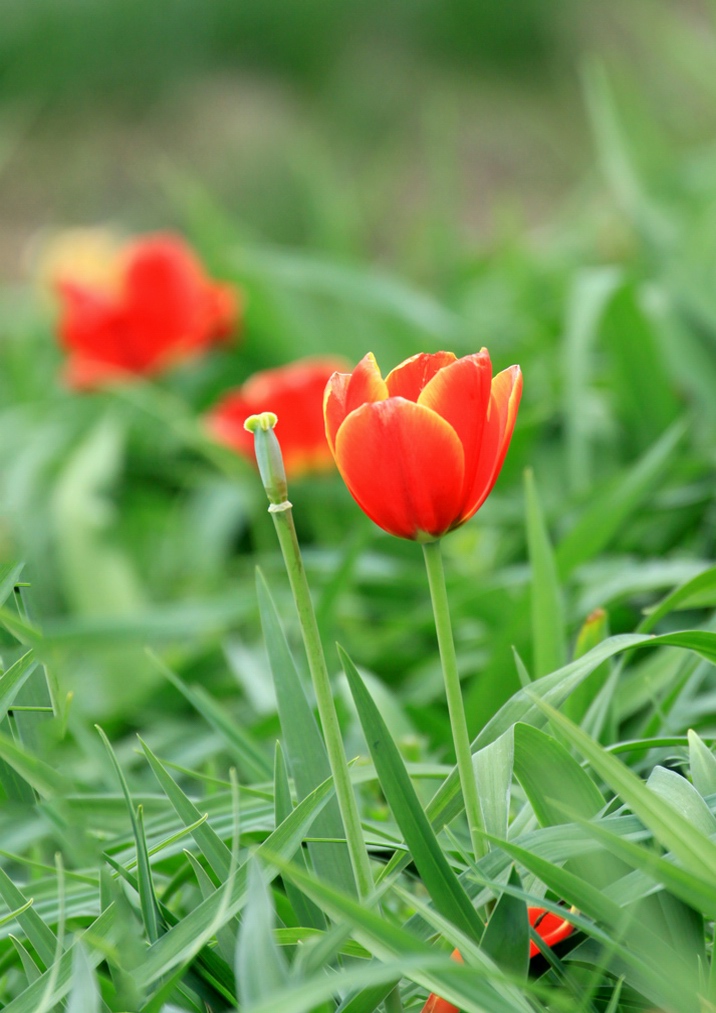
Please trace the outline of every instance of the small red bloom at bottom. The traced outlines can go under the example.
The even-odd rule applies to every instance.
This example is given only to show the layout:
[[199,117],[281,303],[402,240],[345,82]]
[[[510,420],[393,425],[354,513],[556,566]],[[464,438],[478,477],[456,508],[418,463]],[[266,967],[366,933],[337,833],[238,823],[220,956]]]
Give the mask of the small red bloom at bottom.
[[[569,936],[573,929],[570,922],[551,912],[541,907],[528,907],[528,919],[530,924],[548,947],[551,947]],[[459,1008],[432,993],[428,998],[421,1013],[460,1013]],[[532,958],[540,953],[539,947],[530,939],[529,957]],[[452,959],[462,962],[461,954],[456,948],[451,955]]]

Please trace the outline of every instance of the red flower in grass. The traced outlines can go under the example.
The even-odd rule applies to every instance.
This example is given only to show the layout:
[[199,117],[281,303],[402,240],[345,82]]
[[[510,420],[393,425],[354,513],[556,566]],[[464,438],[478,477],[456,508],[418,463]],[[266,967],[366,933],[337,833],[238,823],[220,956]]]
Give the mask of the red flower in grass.
[[457,359],[452,352],[422,353],[404,361],[383,379],[372,352],[365,356],[351,374],[335,373],[327,386],[324,404],[326,434],[340,472],[355,501],[376,524],[395,536],[430,542],[467,521],[483,504],[499,475],[511,438],[522,389],[520,368],[514,365],[493,377],[489,353],[485,350]]
[[158,233],[139,239],[120,250],[105,283],[91,283],[72,276],[71,265],[65,263],[55,285],[62,305],[58,328],[61,341],[69,354],[64,376],[68,383],[75,388],[92,388],[133,375],[154,375],[178,361],[198,353],[229,334],[234,325],[238,310],[237,293],[229,285],[212,282],[205,274],[196,256],[181,238]]
[[209,414],[207,419],[210,430],[216,438],[250,460],[254,461],[254,436],[244,429],[244,421],[248,416],[271,410],[278,418],[276,434],[280,444],[287,476],[292,479],[308,472],[323,471],[333,468],[333,458],[325,436],[322,411],[323,395],[326,384],[335,371],[346,368],[346,362],[336,357],[316,357],[304,359],[281,367],[256,373],[240,387],[227,393]]
[[[573,930],[571,923],[563,919],[559,915],[546,911],[543,907],[531,907],[527,909],[529,923],[549,948],[568,937]],[[461,1013],[457,1007],[433,993],[428,998],[421,1013]],[[532,958],[540,953],[537,944],[530,939],[529,957]],[[451,955],[454,960],[462,962],[461,954],[456,948]]]

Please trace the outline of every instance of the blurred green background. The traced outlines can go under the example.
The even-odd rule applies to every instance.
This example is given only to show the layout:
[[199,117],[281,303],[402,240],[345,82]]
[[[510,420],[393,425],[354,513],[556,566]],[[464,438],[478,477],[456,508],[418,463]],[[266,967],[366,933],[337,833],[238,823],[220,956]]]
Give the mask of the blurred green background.
[[[419,349],[451,348],[461,355],[488,344],[497,370],[517,360],[525,372],[525,396],[514,443],[497,490],[478,518],[448,541],[449,568],[471,723],[476,728],[518,685],[510,648],[515,644],[534,674],[541,662],[532,640],[522,472],[532,466],[565,583],[563,657],[591,609],[606,606],[613,631],[631,629],[654,594],[695,573],[714,552],[713,427],[716,420],[716,162],[716,40],[713,5],[682,0],[472,2],[468,0],[265,2],[3,0],[0,42],[0,487],[2,555],[26,560],[32,613],[54,643],[59,684],[75,692],[74,713],[116,721],[119,730],[161,718],[162,734],[183,733],[182,705],[143,655],[145,642],[163,648],[186,680],[203,682],[262,735],[275,721],[255,611],[252,570],[258,559],[280,598],[286,589],[261,491],[250,467],[227,459],[219,470],[196,448],[194,420],[221,391],[261,368],[312,353],[341,351],[354,361],[372,348],[385,371]],[[170,227],[186,234],[215,275],[233,279],[247,295],[242,341],[162,380],[162,394],[139,387],[122,396],[70,394],[56,378],[62,361],[53,336],[54,308],[33,282],[33,261],[48,231],[99,222],[131,233]],[[442,698],[422,563],[414,546],[388,540],[362,518],[336,478],[303,482],[292,492],[327,645],[340,638],[359,662],[400,691],[416,730],[444,750],[445,714],[423,705]]]

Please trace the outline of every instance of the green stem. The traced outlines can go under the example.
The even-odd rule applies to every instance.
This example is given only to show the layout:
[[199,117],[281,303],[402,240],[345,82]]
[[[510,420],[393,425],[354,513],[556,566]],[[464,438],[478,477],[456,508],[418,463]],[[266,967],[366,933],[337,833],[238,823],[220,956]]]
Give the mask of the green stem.
[[290,502],[286,501],[270,508],[280,545],[297,609],[334,782],[359,898],[366,899],[373,891],[373,878],[345,753],[321,640],[296,534]]
[[474,856],[478,859],[486,853],[484,839],[480,834],[483,824],[473,763],[458,670],[441,553],[440,541],[423,543],[423,548],[432,602],[454,745],[465,808]]

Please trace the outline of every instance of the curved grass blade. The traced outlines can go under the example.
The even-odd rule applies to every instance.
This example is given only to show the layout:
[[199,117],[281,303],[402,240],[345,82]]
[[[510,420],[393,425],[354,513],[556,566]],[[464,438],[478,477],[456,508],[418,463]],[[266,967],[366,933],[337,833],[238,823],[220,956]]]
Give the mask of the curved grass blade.
[[[155,776],[185,827],[194,824],[201,819],[202,814],[174,780],[159,760],[143,740],[138,737],[145,756]],[[221,882],[225,881],[228,875],[231,862],[231,851],[207,822],[203,822],[192,831],[192,835],[202,853]]]
[[[324,741],[298,672],[267,584],[261,570],[256,570],[256,587],[262,628],[275,688],[279,715],[288,764],[293,777],[298,798],[302,799],[332,774]],[[314,867],[321,877],[347,891],[354,889],[355,882],[347,843],[312,843],[308,847]],[[331,798],[314,824],[315,836],[343,839],[345,832],[337,800]]]
[[481,938],[483,927],[482,922],[444,855],[416,793],[399,752],[378,709],[353,663],[339,646],[339,654],[382,789],[422,878],[423,883],[437,909],[475,941]]

